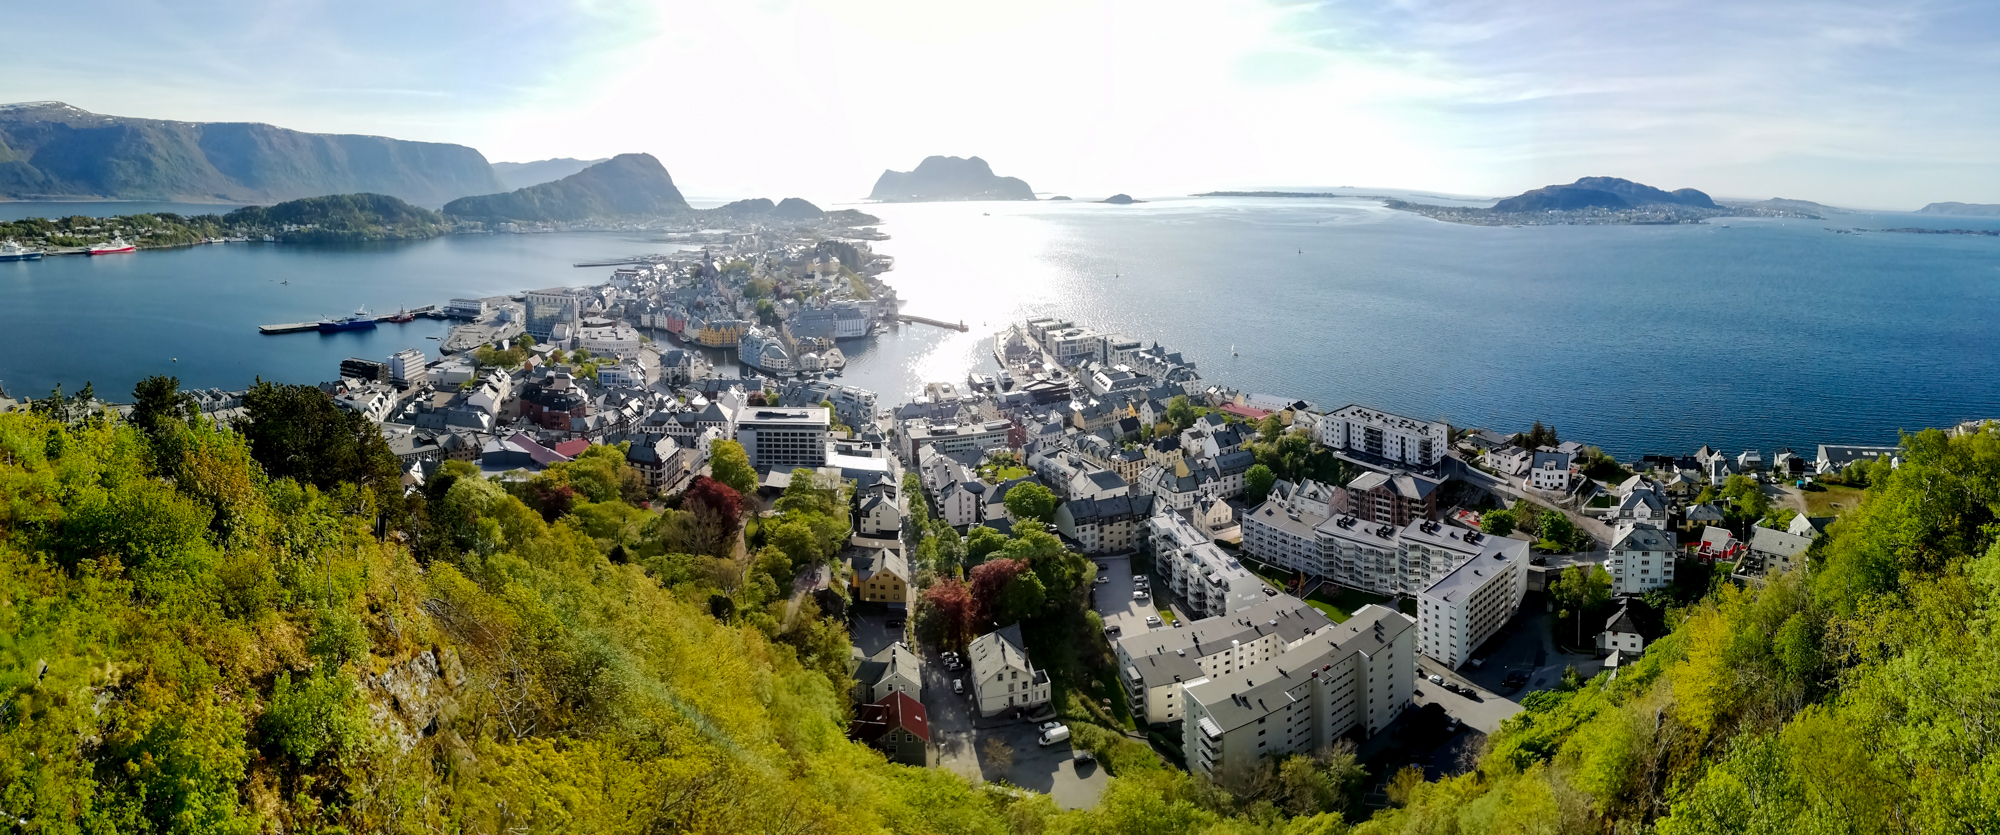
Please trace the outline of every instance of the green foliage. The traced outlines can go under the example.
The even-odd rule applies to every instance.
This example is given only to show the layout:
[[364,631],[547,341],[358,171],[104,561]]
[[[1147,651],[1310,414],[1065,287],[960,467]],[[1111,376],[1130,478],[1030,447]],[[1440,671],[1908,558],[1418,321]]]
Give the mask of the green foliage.
[[1262,504],[1267,498],[1277,479],[1271,468],[1264,464],[1259,463],[1251,466],[1245,473],[1245,501],[1252,506]]
[[1057,505],[1056,496],[1047,488],[1033,481],[1014,485],[1008,490],[1003,500],[1009,514],[1017,520],[1032,521],[1046,523],[1053,521]]
[[260,380],[243,395],[244,414],[233,427],[248,440],[252,455],[270,478],[289,478],[327,492],[348,485],[372,493],[387,506],[401,494],[400,464],[375,425],[359,413],[339,408],[331,398],[314,386],[277,384]]
[[279,673],[273,688],[268,705],[258,721],[259,730],[268,746],[289,756],[302,766],[312,766],[317,759],[340,763],[350,758],[367,735],[367,717],[354,682],[343,674],[327,674],[322,670],[299,679],[296,686],[290,673]]
[[711,443],[709,465],[712,477],[747,497],[753,495],[757,489],[758,479],[745,451],[739,443],[731,440],[719,440]]
[[1482,532],[1493,535],[1502,536],[1511,533],[1515,530],[1516,524],[1514,513],[1507,509],[1494,509],[1482,513],[1480,519]]

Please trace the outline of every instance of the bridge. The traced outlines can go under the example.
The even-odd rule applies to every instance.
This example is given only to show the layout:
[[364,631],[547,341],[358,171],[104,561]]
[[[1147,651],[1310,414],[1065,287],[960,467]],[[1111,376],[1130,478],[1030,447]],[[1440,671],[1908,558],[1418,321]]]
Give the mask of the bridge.
[[964,322],[952,323],[925,317],[903,314],[896,314],[895,319],[900,322],[925,324],[947,329],[963,332],[970,331]]

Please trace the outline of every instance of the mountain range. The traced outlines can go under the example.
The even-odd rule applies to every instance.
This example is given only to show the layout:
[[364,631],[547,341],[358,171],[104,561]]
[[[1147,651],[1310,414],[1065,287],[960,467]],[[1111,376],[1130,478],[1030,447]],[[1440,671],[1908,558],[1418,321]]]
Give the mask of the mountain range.
[[528,162],[495,162],[491,164],[494,173],[506,190],[515,190],[558,180],[579,172],[592,165],[604,162],[609,158],[586,160],[570,158],[554,158]]
[[482,154],[466,146],[356,135],[307,133],[259,123],[173,121],[100,115],[58,101],[0,105],[0,199],[90,198],[262,203],[333,194],[368,192],[386,194],[418,204],[437,205],[461,195],[501,190],[503,186]]
[[1670,192],[1621,178],[1609,177],[1584,177],[1570,184],[1551,185],[1498,201],[1490,210],[1497,213],[1553,211],[1564,211],[1588,208],[1628,208],[1652,204],[1669,204],[1705,208],[1718,208],[1708,195],[1698,190],[1686,188]]
[[869,199],[886,202],[918,202],[972,200],[1034,200],[1033,190],[1019,178],[996,176],[986,161],[976,156],[967,158],[932,156],[923,160],[912,172],[885,170],[876,183]]
[[656,216],[688,212],[692,210],[661,163],[649,154],[622,154],[558,180],[507,192],[460,198],[445,204],[444,213],[457,217],[486,221],[573,221],[594,218]]

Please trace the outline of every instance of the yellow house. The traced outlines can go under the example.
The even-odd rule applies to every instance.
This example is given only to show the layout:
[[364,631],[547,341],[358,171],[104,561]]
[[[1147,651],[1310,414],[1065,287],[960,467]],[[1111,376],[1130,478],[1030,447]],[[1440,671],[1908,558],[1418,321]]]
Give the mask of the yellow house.
[[858,552],[852,559],[855,595],[858,600],[865,602],[907,604],[911,602],[910,591],[912,578],[907,561],[900,551],[888,548],[869,548]]

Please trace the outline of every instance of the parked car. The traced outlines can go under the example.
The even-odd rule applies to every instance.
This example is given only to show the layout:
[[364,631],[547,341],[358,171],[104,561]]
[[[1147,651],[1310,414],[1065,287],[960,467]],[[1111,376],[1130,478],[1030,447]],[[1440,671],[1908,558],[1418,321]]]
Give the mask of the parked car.
[[1136,574],[1132,576],[1133,584],[1140,586],[1148,585],[1149,581],[1146,575],[1138,575]]
[[1144,589],[1139,589],[1134,591],[1133,595],[1134,599],[1143,601],[1149,599],[1150,595],[1148,591]]
[[902,618],[893,618],[886,623],[891,629],[902,629],[906,624],[906,620]]
[[1157,616],[1149,616],[1145,619],[1147,624],[1152,627],[1161,627],[1163,623],[1162,619]]
[[1440,675],[1434,674],[1428,675],[1428,681],[1434,684],[1441,684],[1445,682]]
[[1057,724],[1055,728],[1043,731],[1038,741],[1039,745],[1044,747],[1070,739],[1071,733],[1067,727]]
[[1182,620],[1177,620],[1173,622],[1173,628],[1183,628],[1186,626],[1186,622]]
[[1105,584],[1109,582],[1108,575],[1099,574],[1096,578],[1095,582],[1098,584]]
[[1105,627],[1105,631],[1107,635],[1116,635],[1122,631],[1120,626],[1116,624],[1112,624]]
[[1449,691],[1455,693],[1461,692],[1461,687],[1454,682],[1445,682],[1444,687]]
[[1055,720],[1050,720],[1038,724],[1038,732],[1046,732],[1062,726],[1062,722]]
[[954,679],[952,682],[952,689],[955,695],[963,695],[965,691],[964,690],[962,679]]

